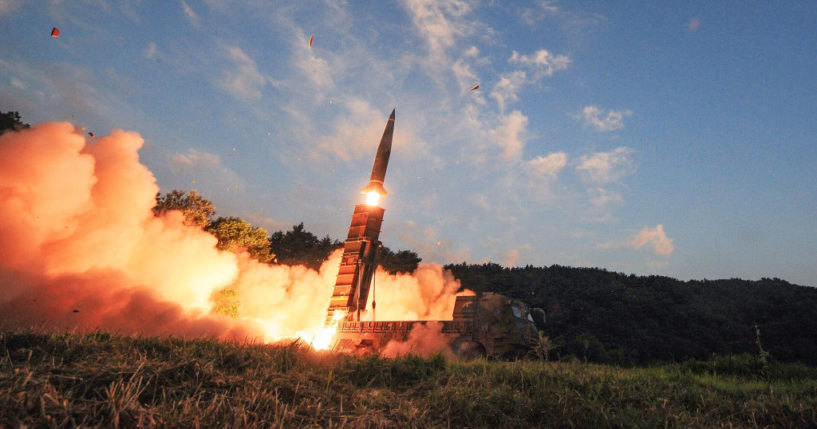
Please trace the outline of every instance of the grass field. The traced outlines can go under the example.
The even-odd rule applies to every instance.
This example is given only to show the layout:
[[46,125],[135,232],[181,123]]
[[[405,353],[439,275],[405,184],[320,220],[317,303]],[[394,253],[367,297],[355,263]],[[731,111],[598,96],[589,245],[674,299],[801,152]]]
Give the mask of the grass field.
[[394,359],[349,356],[313,351],[297,342],[280,345],[237,344],[174,338],[133,338],[100,333],[84,335],[25,332],[0,332],[0,427],[155,427],[549,427],[560,428],[583,427],[817,427],[817,370],[802,365],[772,363],[764,365],[752,356],[715,357],[709,362],[698,361],[641,368],[626,368],[577,362],[544,362],[448,361],[439,356],[426,359],[411,356]]

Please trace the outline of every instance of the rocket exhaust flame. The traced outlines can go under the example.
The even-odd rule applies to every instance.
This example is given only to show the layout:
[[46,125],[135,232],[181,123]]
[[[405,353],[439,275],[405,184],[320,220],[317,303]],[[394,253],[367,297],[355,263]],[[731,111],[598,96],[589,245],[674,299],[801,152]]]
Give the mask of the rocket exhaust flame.
[[366,194],[366,204],[372,206],[377,206],[380,196],[381,195],[376,192],[371,191]]
[[[252,339],[270,342],[301,337],[310,340],[315,348],[326,347],[325,319],[342,255],[336,251],[317,272],[302,266],[269,265],[258,262],[247,255],[216,250],[216,238],[201,229],[185,225],[181,213],[172,211],[158,218],[151,212],[159,188],[153,175],[139,160],[138,152],[144,142],[138,134],[117,130],[106,136],[97,135],[92,141],[70,123],[44,123],[19,132],[7,132],[0,136],[0,244],[0,329],[40,327],[85,332],[101,329],[123,334],[201,336],[241,341]],[[377,273],[378,319],[410,317],[440,313],[460,284],[439,266],[423,265],[414,276],[389,276]],[[235,293],[238,304],[238,318],[231,318],[215,312],[217,296],[225,289]]]
[[316,350],[328,350],[331,346],[339,324],[343,320],[346,315],[345,312],[339,311],[333,314],[332,321],[324,327],[312,332],[299,332],[299,336],[304,339]]

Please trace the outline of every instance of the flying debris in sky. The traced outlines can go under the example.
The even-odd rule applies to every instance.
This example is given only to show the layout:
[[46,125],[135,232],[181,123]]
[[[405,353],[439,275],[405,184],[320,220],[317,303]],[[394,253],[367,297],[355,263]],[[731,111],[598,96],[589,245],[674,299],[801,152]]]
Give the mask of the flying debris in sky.
[[480,84],[479,83],[475,84],[472,88],[471,86],[470,91],[472,91],[477,90],[480,86]]
[[311,49],[313,41],[314,37],[314,34],[311,34],[309,40],[308,44]]
[[53,27],[51,32],[51,36],[52,38],[56,38],[59,36],[60,32],[60,31],[57,27]]
[[96,135],[92,132],[88,132],[88,135],[92,138],[96,137],[94,136]]

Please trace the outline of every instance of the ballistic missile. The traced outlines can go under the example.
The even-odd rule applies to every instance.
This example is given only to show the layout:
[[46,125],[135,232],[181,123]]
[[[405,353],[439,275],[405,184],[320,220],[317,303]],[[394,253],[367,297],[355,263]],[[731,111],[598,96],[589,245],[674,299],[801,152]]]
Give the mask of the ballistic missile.
[[366,194],[374,192],[381,196],[386,196],[387,192],[383,186],[386,171],[389,159],[391,149],[393,132],[395,117],[395,110],[393,110],[388,120],[376,154],[372,171],[370,181],[366,186],[361,189],[361,193]]

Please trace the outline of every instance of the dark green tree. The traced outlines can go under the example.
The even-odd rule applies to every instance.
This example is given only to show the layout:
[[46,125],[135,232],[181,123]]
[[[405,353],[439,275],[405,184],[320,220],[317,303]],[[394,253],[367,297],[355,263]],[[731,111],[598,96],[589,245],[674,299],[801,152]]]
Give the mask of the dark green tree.
[[328,235],[324,238],[320,239],[315,235],[305,230],[303,222],[292,227],[292,230],[285,233],[281,231],[274,232],[269,240],[270,244],[270,251],[275,254],[278,263],[290,265],[304,265],[310,268],[317,270],[333,250],[342,247],[343,243],[339,241],[331,239]]
[[0,112],[0,136],[7,131],[18,131],[24,129],[30,128],[29,124],[22,122],[19,112],[15,111],[10,111],[6,112]]
[[245,250],[253,257],[263,263],[267,263],[274,259],[274,254],[270,253],[267,231],[261,227],[254,227],[250,224],[242,219],[237,217],[220,217],[206,227],[206,230],[214,235],[218,238],[218,242],[217,247],[222,250],[237,252]]
[[393,274],[402,273],[410,273],[414,272],[422,260],[417,253],[409,250],[400,250],[396,252],[391,251],[388,247],[383,247],[378,255],[378,264],[387,271]]
[[630,364],[693,359],[707,359],[713,354],[757,353],[755,325],[763,332],[763,351],[779,361],[797,361],[817,366],[817,318],[811,317],[817,307],[817,288],[793,285],[783,280],[764,278],[758,281],[736,279],[691,281],[680,281],[669,277],[628,275],[595,268],[573,268],[564,266],[508,268],[495,264],[466,264],[446,265],[466,289],[498,292],[543,309],[547,315],[546,323],[539,329],[561,347],[555,350],[557,356],[573,355],[591,361]]
[[174,190],[164,195],[158,193],[156,199],[157,202],[153,209],[155,215],[160,216],[171,210],[180,210],[184,215],[186,225],[204,228],[208,226],[215,211],[214,205],[207,199],[201,197],[196,190],[190,190],[186,195],[184,191]]

